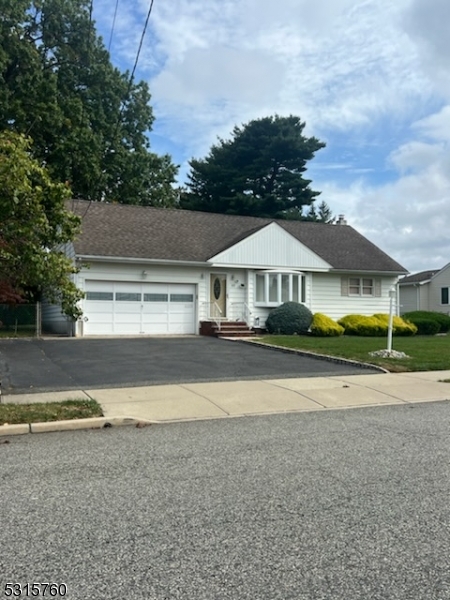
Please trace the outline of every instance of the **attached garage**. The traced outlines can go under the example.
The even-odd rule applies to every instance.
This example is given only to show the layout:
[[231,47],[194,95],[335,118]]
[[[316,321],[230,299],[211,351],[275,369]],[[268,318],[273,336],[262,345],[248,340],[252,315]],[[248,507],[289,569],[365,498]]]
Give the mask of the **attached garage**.
[[83,308],[84,320],[84,335],[128,335],[151,334],[196,334],[196,286],[191,284],[140,283],[124,282],[113,282],[86,280],[85,291],[86,295]]

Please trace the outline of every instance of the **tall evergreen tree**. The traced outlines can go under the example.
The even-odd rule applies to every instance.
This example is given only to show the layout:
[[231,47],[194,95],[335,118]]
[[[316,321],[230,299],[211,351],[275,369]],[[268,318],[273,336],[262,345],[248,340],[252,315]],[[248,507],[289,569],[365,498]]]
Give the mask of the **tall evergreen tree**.
[[177,199],[173,186],[177,170],[169,156],[159,156],[151,152],[148,137],[153,121],[149,90],[145,82],[130,82],[130,73],[120,71],[111,64],[109,55],[91,20],[90,0],[0,0],[0,130],[11,130],[31,136],[33,155],[45,164],[53,178],[70,184],[75,197],[149,205],[172,206]]
[[187,209],[221,213],[283,218],[296,218],[303,206],[309,206],[320,193],[312,190],[310,186],[311,181],[303,177],[306,170],[306,164],[324,144],[314,137],[307,138],[303,134],[305,123],[295,116],[283,117],[277,115],[251,121],[241,127],[234,127],[230,141],[221,139],[218,144],[213,145],[205,159],[191,159],[190,164],[191,170],[188,176],[188,191],[181,195],[180,206]]

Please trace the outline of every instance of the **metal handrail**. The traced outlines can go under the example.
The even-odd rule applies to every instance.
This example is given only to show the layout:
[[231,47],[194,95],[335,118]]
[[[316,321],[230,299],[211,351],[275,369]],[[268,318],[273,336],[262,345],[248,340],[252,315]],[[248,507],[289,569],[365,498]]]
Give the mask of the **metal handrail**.
[[[203,304],[208,306],[209,308],[208,313],[208,318],[214,321],[217,326],[219,331],[221,330],[221,321],[225,319],[225,317],[221,317],[223,311],[217,303],[218,302],[203,302]],[[216,314],[213,315],[211,310],[212,306],[215,310]]]
[[241,306],[240,317],[239,315],[238,320],[242,319],[249,326],[249,322],[252,315],[252,313],[249,306],[246,302],[234,302],[233,301],[232,306],[237,306],[237,305]]

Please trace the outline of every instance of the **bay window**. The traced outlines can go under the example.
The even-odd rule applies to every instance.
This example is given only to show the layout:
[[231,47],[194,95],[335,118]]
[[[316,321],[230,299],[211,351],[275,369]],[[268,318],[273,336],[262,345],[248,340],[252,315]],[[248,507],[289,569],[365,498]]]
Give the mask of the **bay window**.
[[281,272],[272,271],[256,273],[255,278],[255,305],[260,306],[277,306],[285,302],[291,301],[304,303],[306,298],[305,279],[303,274],[298,272]]

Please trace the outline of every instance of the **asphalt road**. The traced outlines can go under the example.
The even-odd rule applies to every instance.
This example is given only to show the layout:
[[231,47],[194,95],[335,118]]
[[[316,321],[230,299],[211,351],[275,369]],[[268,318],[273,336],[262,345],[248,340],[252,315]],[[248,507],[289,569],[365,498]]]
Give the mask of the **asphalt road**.
[[245,344],[208,337],[185,337],[177,338],[14,340],[0,340],[0,377],[4,393],[21,393],[59,390],[84,389],[227,380],[345,375],[376,372],[355,366],[339,364]]
[[6,582],[54,582],[67,584],[69,600],[94,600],[214,600],[450,600],[450,467],[449,402],[409,406],[398,406],[154,426],[141,429],[129,428],[22,436],[0,445],[1,510],[0,515],[0,598]]

